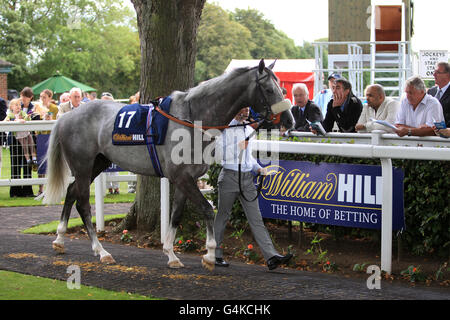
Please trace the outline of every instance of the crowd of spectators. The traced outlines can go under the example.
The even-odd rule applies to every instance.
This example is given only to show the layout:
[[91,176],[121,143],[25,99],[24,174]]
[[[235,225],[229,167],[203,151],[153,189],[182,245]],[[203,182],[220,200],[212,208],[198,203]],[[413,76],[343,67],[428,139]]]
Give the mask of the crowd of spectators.
[[[98,99],[95,92],[83,92],[78,88],[72,88],[70,91],[62,93],[59,97],[59,101],[54,99],[54,94],[50,89],[46,89],[40,92],[38,100],[34,101],[34,95],[33,91],[30,87],[26,87],[17,95],[8,96],[8,100],[0,99],[0,121],[8,121],[24,122],[34,120],[54,120],[92,100]],[[0,147],[8,147],[10,152],[11,175],[11,179],[31,179],[33,170],[38,172],[38,177],[45,177],[38,170],[38,161],[36,152],[37,140],[41,135],[48,135],[50,131],[42,132],[18,131],[16,132],[0,132]],[[10,197],[34,197],[32,186],[12,186],[10,189]],[[104,100],[115,100],[110,92],[104,92],[100,98]],[[110,193],[119,194],[119,184],[115,183],[111,186]],[[135,192],[135,184],[130,184],[130,192]],[[43,186],[39,185],[38,195],[43,192]],[[1,151],[0,153],[0,166],[1,164]]]
[[[360,99],[353,94],[351,83],[339,74],[333,73],[328,78],[328,89],[322,90],[312,101],[308,99],[306,86],[297,84],[293,86],[292,92],[294,99],[294,105],[291,109],[295,122],[295,130],[317,133],[308,123],[313,122],[320,122],[326,132],[371,132],[375,130],[381,130],[390,133],[395,133],[399,136],[431,136],[438,135],[444,137],[450,136],[450,78],[450,68],[448,63],[441,62],[436,65],[434,73],[435,86],[427,90],[424,82],[418,75],[407,79],[404,94],[399,101],[386,96],[383,86],[376,84],[367,86],[365,92],[366,102],[364,106]],[[318,116],[318,110],[322,110],[322,114]]]

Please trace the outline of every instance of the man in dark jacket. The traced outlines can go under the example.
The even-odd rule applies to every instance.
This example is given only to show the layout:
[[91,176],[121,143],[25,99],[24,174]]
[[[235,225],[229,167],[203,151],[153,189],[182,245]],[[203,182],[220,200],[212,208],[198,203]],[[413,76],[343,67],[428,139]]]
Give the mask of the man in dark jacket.
[[302,83],[298,83],[293,85],[292,94],[294,98],[295,105],[291,108],[291,112],[294,118],[295,122],[295,130],[299,131],[310,132],[310,126],[308,121],[313,122],[322,122],[323,118],[322,113],[319,107],[313,102],[309,98],[309,94],[308,89],[306,85]]
[[[6,117],[7,112],[7,108],[6,101],[0,97],[0,121],[3,121]],[[0,132],[0,154],[1,152],[1,148],[4,142],[4,140],[6,136],[4,132]],[[1,153],[0,155],[0,161],[1,159]]]
[[0,121],[4,120],[6,116],[7,111],[7,107],[6,102],[3,98],[0,97]]
[[434,70],[435,86],[428,90],[428,94],[438,99],[443,109],[443,112],[447,128],[450,128],[450,67],[449,63],[445,62],[439,62]]
[[335,88],[332,99],[330,101],[327,106],[327,113],[323,125],[326,132],[332,131],[335,121],[339,129],[339,132],[356,132],[355,127],[363,108],[361,101],[353,94],[351,83],[345,78],[335,80]]

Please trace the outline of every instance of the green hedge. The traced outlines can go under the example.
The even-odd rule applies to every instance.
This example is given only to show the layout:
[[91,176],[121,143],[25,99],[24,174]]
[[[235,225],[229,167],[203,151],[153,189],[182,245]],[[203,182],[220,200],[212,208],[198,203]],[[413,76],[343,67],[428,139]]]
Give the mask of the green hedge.
[[[449,204],[450,184],[450,161],[393,160],[393,166],[404,170],[404,192],[405,222],[406,228],[401,235],[403,245],[409,252],[420,255],[431,253],[441,256],[448,257],[450,252],[450,208]],[[280,160],[307,161],[314,162],[380,165],[380,159],[362,159],[332,156],[288,154],[280,154]],[[220,170],[220,166],[214,165],[210,168],[208,183],[216,189],[210,197],[217,207],[217,180]],[[236,200],[230,220],[232,224],[239,226],[246,222],[240,203]],[[341,235],[355,233],[355,228],[335,227],[333,233]],[[330,227],[314,225],[314,229],[322,231],[329,231]],[[360,232],[374,232],[366,230]]]

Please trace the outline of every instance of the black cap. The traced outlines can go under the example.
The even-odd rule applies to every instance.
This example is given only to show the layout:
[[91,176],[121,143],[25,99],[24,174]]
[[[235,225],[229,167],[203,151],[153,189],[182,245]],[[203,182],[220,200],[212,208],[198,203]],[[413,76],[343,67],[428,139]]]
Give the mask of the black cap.
[[329,75],[328,80],[332,79],[332,78],[336,79],[340,79],[341,77],[341,75],[337,73],[333,73]]

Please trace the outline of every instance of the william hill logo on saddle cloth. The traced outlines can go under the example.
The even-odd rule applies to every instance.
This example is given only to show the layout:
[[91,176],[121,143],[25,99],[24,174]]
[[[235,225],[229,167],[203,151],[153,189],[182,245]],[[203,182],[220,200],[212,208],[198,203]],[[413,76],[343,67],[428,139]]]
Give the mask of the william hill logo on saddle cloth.
[[[168,125],[168,119],[155,110],[154,104],[144,105],[134,104],[124,106],[120,109],[116,117],[112,134],[112,143],[115,145],[146,145],[151,144],[160,145],[164,143]],[[169,96],[160,100],[159,106],[164,112],[169,113],[170,111],[171,97]]]

